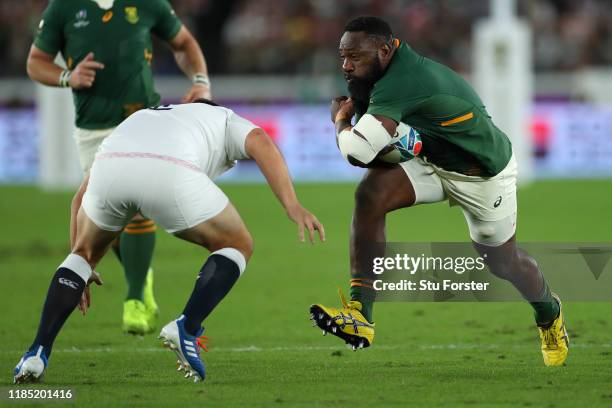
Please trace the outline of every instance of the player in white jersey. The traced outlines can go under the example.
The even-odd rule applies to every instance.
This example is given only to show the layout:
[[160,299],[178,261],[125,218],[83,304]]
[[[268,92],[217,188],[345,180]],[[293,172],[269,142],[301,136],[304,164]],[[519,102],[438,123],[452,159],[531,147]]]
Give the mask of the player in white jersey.
[[196,381],[205,379],[205,369],[198,353],[206,347],[201,324],[228,292],[245,269],[253,250],[252,238],[236,210],[225,195],[211,180],[233,166],[236,160],[254,159],[291,220],[297,224],[300,238],[303,242],[306,230],[312,243],[317,230],[321,241],[325,240],[324,229],[315,216],[301,206],[297,198],[285,163],[279,151],[264,131],[229,109],[215,105],[209,101],[198,103],[166,106],[142,110],[129,117],[102,143],[92,167],[73,201],[71,220],[71,253],[58,268],[49,287],[36,338],[14,370],[15,382],[37,381],[45,371],[54,341],[64,322],[77,306],[85,313],[90,303],[89,283],[102,284],[94,269],[114,239],[137,211],[148,217],[176,236],[207,248],[211,253],[201,269],[193,291],[181,315],[163,328],[160,335],[164,345],[176,353],[180,369]]

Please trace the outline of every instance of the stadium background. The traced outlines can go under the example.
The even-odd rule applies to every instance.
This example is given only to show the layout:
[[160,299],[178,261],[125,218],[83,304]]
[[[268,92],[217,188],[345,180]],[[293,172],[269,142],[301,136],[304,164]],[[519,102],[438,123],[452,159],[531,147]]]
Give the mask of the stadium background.
[[[554,371],[543,368],[527,305],[512,303],[468,304],[382,304],[376,306],[377,338],[373,349],[353,354],[309,327],[306,309],[311,302],[335,302],[335,287],[347,287],[348,237],[354,186],[361,172],[344,164],[336,151],[326,106],[331,97],[345,92],[336,49],[343,25],[350,16],[373,14],[387,18],[399,37],[423,54],[448,65],[475,81],[475,25],[491,13],[489,1],[278,0],[242,1],[171,0],[177,14],[197,37],[207,58],[215,97],[266,128],[282,149],[298,182],[298,194],[327,226],[329,241],[310,248],[293,241],[294,231],[265,185],[260,184],[257,170],[248,163],[231,171],[222,185],[243,216],[255,239],[256,252],[247,274],[207,323],[214,350],[205,356],[211,375],[203,390],[182,382],[172,371],[172,358],[157,350],[153,336],[140,339],[123,336],[119,331],[121,300],[125,290],[119,264],[110,256],[99,266],[107,284],[94,292],[94,307],[85,320],[74,315],[59,338],[46,385],[76,388],[78,400],[95,405],[121,400],[132,405],[202,401],[226,405],[249,401],[257,405],[284,404],[399,404],[466,406],[559,406],[612,406],[612,382],[609,303],[569,303],[567,316],[574,347],[566,368]],[[533,160],[534,180],[519,190],[519,241],[610,242],[610,212],[612,201],[612,29],[612,3],[604,0],[518,0],[517,15],[530,26],[533,86],[524,133]],[[33,334],[50,274],[68,250],[68,220],[71,186],[79,180],[76,160],[70,160],[70,177],[51,189],[42,187],[41,156],[49,152],[41,137],[39,91],[25,75],[26,56],[46,0],[3,0],[0,4],[0,270],[1,306],[0,387],[9,387],[11,368]],[[205,253],[161,233],[154,260],[162,319],[171,319],[182,306]],[[395,242],[463,241],[468,235],[460,212],[442,204],[403,211],[388,217],[388,237]],[[156,83],[164,102],[177,102],[189,83],[179,72],[168,49],[157,41],[154,53]],[[74,154],[72,144],[53,151],[61,160]]]

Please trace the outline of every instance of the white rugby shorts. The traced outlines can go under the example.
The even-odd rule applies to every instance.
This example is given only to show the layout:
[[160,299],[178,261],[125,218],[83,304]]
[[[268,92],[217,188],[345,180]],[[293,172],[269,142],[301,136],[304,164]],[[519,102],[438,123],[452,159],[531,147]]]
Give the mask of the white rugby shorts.
[[80,164],[83,172],[87,172],[91,167],[94,161],[94,159],[99,147],[105,138],[109,136],[114,131],[116,127],[110,127],[112,128],[89,130],[91,129],[76,128],[74,132],[73,137],[76,143]]
[[219,214],[229,203],[228,198],[208,176],[193,164],[176,158],[142,153],[102,153],[97,155],[90,172],[89,183],[82,202],[82,207],[87,215],[99,228],[109,231],[120,231],[137,212],[153,220],[170,234],[191,228]]
[[489,178],[462,175],[458,173],[446,171],[419,158],[416,158],[400,164],[406,173],[414,189],[416,197],[415,204],[433,203],[448,200],[450,206],[460,205],[468,225],[471,239],[478,243],[490,246],[498,246],[508,241],[514,234],[516,230],[517,203],[516,194],[517,164],[513,154],[506,167],[496,176]]

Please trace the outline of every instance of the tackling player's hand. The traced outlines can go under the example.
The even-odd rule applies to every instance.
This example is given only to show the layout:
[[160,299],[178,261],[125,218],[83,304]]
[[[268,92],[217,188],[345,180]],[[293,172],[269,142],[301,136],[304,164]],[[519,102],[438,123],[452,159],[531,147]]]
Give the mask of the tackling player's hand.
[[321,242],[325,242],[325,231],[323,226],[314,215],[300,205],[299,204],[287,210],[288,217],[298,225],[298,237],[301,242],[305,242],[305,230],[308,230],[310,243],[315,243],[315,231],[318,231],[319,239]]
[[182,99],[182,103],[189,103],[202,98],[210,100],[212,99],[210,87],[204,84],[197,83],[192,85],[192,86],[187,92]]
[[351,120],[355,113],[355,108],[352,99],[346,96],[340,96],[332,100],[330,108],[332,122],[335,123],[339,120]]
[[89,52],[83,60],[79,62],[70,75],[69,84],[71,88],[76,90],[90,88],[94,83],[96,75],[96,70],[104,69],[104,64],[94,60],[94,56],[93,52]]
[[95,282],[99,286],[103,285],[103,281],[101,280],[100,275],[96,272],[92,270],[92,274],[88,281],[85,289],[79,302],[77,306],[83,315],[87,315],[86,314],[91,304],[90,283]]

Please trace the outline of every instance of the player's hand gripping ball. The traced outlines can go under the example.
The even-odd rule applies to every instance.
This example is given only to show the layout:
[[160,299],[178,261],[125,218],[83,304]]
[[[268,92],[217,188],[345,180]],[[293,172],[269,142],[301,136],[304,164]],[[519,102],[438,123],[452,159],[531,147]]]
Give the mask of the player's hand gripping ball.
[[416,130],[405,124],[400,122],[397,127],[395,136],[391,140],[388,146],[387,146],[376,156],[381,160],[387,163],[400,163],[410,160],[419,155],[422,148],[422,143],[420,135]]

